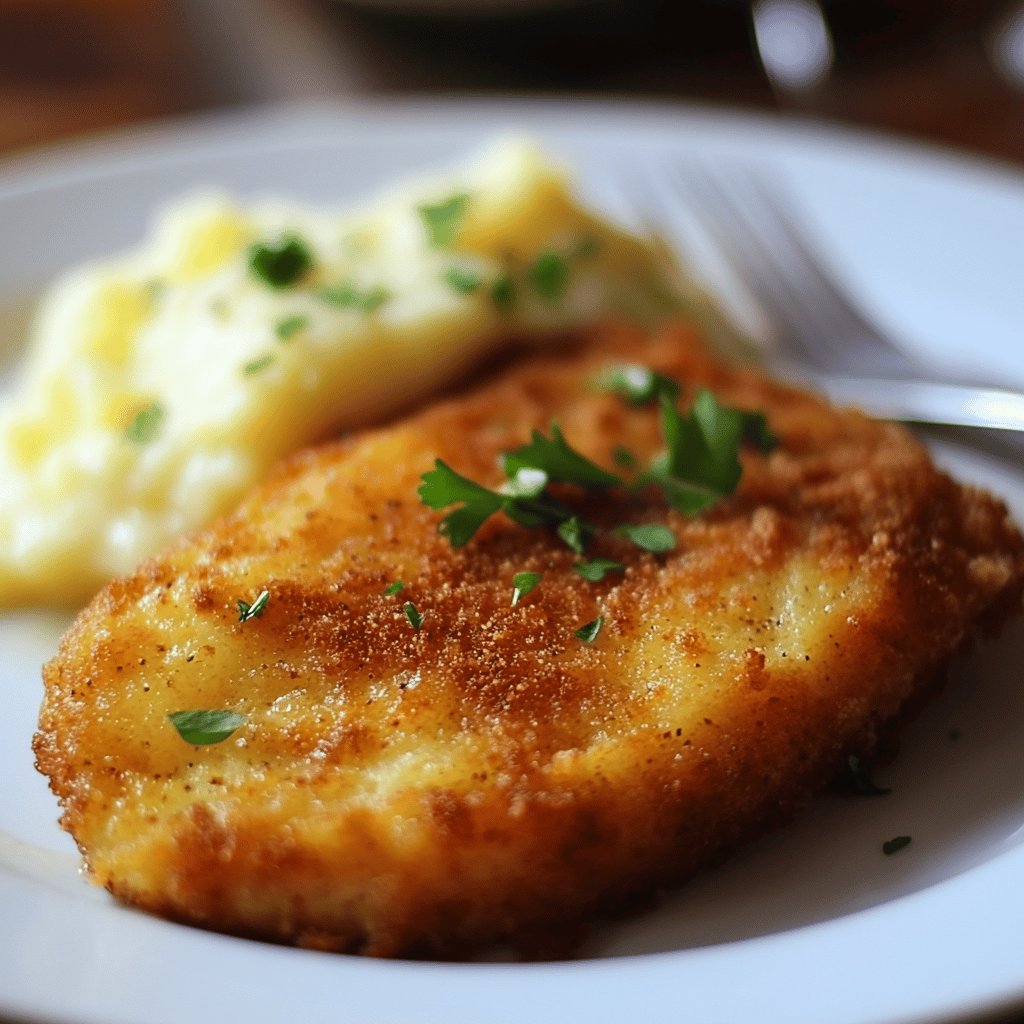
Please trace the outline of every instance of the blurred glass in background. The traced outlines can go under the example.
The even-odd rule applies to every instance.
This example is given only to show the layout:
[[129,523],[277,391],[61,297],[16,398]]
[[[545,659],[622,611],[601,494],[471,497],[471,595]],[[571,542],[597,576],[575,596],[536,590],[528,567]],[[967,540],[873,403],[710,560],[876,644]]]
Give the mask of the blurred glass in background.
[[92,130],[241,105],[416,93],[650,98],[786,111],[877,127],[1024,162],[1024,0],[144,0],[0,0],[0,153]]

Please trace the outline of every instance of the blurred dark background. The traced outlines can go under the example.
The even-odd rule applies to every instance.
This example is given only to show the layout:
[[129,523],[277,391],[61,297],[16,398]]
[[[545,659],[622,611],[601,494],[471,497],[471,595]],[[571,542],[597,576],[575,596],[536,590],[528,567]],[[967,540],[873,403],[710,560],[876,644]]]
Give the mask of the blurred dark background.
[[231,106],[303,100],[424,93],[635,97],[779,110],[875,127],[1024,163],[1024,1],[1015,0],[348,0],[0,0],[0,154],[104,128]]

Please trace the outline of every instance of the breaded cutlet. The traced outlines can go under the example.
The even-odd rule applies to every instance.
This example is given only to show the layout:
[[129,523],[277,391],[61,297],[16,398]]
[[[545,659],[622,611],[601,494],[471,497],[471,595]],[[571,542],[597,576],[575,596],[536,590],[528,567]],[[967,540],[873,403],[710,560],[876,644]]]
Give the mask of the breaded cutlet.
[[[684,878],[794,813],[829,782],[850,752],[869,757],[882,735],[974,634],[1020,609],[1024,543],[1001,501],[946,476],[907,429],[834,408],[811,394],[714,359],[686,326],[647,335],[635,328],[609,325],[566,350],[527,357],[468,391],[395,423],[296,454],[225,518],[107,586],[81,614],[45,670],[45,698],[34,748],[94,881],[128,904],[202,927],[294,944],[375,955],[471,956],[493,942],[519,943],[568,930]],[[626,359],[679,381],[681,409],[704,387],[733,408],[763,412],[779,444],[768,453],[746,445],[737,490],[694,516],[677,512],[657,487],[561,491],[598,531],[586,554],[622,564],[595,583],[579,576],[577,555],[551,528],[527,528],[496,513],[460,548],[437,529],[445,513],[421,502],[417,489],[437,458],[467,478],[495,489],[504,479],[498,458],[557,421],[568,443],[601,466],[614,468],[623,447],[644,463],[663,445],[657,406],[635,407],[593,385],[602,370]],[[221,742],[187,743],[168,716],[186,709],[235,713],[239,727]],[[675,550],[646,552],[613,529],[624,522],[668,526]],[[513,578],[523,572],[540,574],[540,583],[513,605]]]

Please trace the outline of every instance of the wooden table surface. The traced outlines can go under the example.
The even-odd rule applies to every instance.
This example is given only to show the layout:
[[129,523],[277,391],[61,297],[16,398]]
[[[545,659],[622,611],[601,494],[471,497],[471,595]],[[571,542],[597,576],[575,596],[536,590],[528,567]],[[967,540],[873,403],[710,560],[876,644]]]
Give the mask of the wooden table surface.
[[1002,0],[824,0],[837,45],[834,71],[821,86],[801,92],[773,90],[755,54],[747,5],[743,0],[588,0],[529,16],[430,18],[390,15],[371,5],[311,0],[0,0],[0,155],[96,130],[234,105],[322,97],[417,93],[629,96],[723,104],[757,110],[785,109],[943,143],[1024,165],[1024,83],[1000,74],[990,55],[994,37],[1024,6]]

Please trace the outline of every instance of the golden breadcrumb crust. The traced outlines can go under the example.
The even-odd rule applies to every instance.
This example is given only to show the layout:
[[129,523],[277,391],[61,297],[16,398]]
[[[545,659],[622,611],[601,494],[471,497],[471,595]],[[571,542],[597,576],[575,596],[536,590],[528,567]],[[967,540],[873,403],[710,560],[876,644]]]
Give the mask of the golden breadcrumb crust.
[[[1020,606],[1024,545],[1000,501],[947,478],[906,430],[833,409],[808,394],[714,360],[686,327],[647,337],[628,327],[608,327],[568,353],[529,357],[473,390],[401,421],[293,456],[232,515],[108,586],[80,616],[45,670],[46,695],[34,748],[94,879],[127,903],[210,928],[304,945],[379,955],[469,956],[492,941],[526,942],[565,930],[684,877],[795,810],[830,780],[847,752],[870,753],[880,732],[984,621],[993,623]],[[437,534],[440,515],[416,497],[420,475],[439,457],[472,479],[499,484],[498,456],[558,419],[569,442],[609,468],[620,444],[648,458],[660,447],[656,409],[633,409],[590,384],[597,370],[625,356],[682,380],[684,405],[701,384],[731,405],[765,411],[782,444],[768,456],[746,450],[744,477],[735,495],[690,520],[666,508],[659,494],[576,496],[596,524],[669,523],[679,542],[671,555],[647,554],[620,537],[603,536],[588,553],[621,560],[626,570],[590,584],[571,570],[576,556],[548,530],[526,530],[497,515],[461,550]],[[186,709],[232,709],[247,721],[225,742],[199,748],[182,741],[166,715]],[[512,607],[512,576],[521,570],[543,573],[541,585]],[[266,588],[271,596],[263,615],[240,624],[237,606]],[[605,625],[593,645],[573,634],[600,614]],[[416,630],[402,608],[408,600],[423,617]]]

